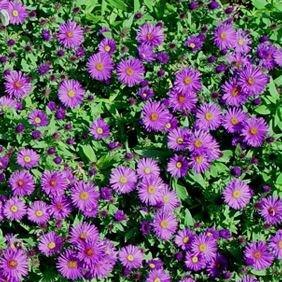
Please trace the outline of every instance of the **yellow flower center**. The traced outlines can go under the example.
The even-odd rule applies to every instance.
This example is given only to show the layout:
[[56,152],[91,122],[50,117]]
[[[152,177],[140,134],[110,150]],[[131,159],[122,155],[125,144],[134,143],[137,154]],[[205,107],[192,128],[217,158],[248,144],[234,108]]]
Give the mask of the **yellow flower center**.
[[157,121],[159,117],[158,113],[155,112],[150,115],[150,120],[153,121]]
[[35,213],[36,216],[38,217],[42,217],[43,216],[43,212],[41,210],[37,210]]
[[182,137],[178,137],[176,140],[177,144],[181,145],[181,143],[182,145],[184,141]]
[[89,193],[85,191],[84,191],[80,193],[79,198],[82,200],[88,200],[89,198]]
[[40,124],[41,122],[41,118],[37,117],[34,119],[34,121],[36,124]]
[[109,45],[106,45],[104,48],[105,51],[108,52],[112,49],[111,48]]
[[239,121],[238,120],[236,117],[232,117],[231,120],[231,124],[233,125],[237,125]]
[[154,279],[153,282],[161,282],[160,277],[159,279],[158,277]]
[[30,156],[24,156],[24,162],[28,163],[32,161],[31,160]]
[[69,38],[73,38],[73,34],[74,35],[72,31],[70,31],[66,33],[67,37]]
[[192,80],[192,78],[188,76],[187,75],[184,79],[184,84],[187,85],[191,84]]
[[14,88],[19,89],[23,86],[22,82],[20,81],[16,81],[14,84]]
[[195,159],[198,164],[202,164],[203,162],[203,156],[199,155],[200,156],[196,156]]
[[226,32],[222,32],[220,35],[220,37],[222,40],[226,40],[227,37],[227,33]]
[[234,190],[232,194],[233,198],[237,199],[240,198],[241,194],[242,193],[238,190]]
[[104,67],[103,63],[97,63],[95,66],[96,70],[101,71],[105,68]]
[[247,79],[247,83],[251,86],[254,85],[255,81],[256,80],[252,77],[250,77]]
[[202,243],[199,245],[199,250],[200,252],[204,252],[208,249],[207,248],[206,244]]
[[262,256],[261,252],[260,251],[256,251],[253,253],[253,257],[256,259],[260,259]]
[[151,169],[148,167],[147,166],[144,170],[145,175],[146,174],[150,174],[151,173]]
[[196,139],[194,142],[194,146],[197,148],[203,147],[202,146],[202,141],[200,139]]
[[238,96],[239,92],[237,87],[236,87],[232,89],[231,92],[231,96],[235,97]]
[[99,134],[103,134],[103,129],[100,127],[99,126],[96,130],[97,133]]
[[252,135],[256,135],[258,133],[258,129],[256,127],[252,127],[251,129],[250,127],[249,133]]
[[134,256],[131,254],[130,253],[127,257],[127,260],[131,262],[134,260]]
[[281,239],[278,243],[279,250],[280,249],[282,249],[282,241]]
[[57,183],[58,182],[54,179],[51,179],[49,183],[51,187],[55,187]]
[[185,101],[186,100],[184,95],[179,95],[178,98],[179,103],[183,104]]
[[168,129],[172,128],[171,127],[171,123],[169,122],[165,124],[165,127]]
[[170,198],[168,197],[170,196],[167,195],[163,196],[163,201],[165,204],[169,203]]
[[243,46],[245,42],[243,38],[241,38],[238,40],[238,44],[241,46]]
[[68,268],[72,269],[76,269],[78,267],[77,262],[78,261],[71,260],[70,261],[69,260],[67,264]]
[[119,180],[120,183],[122,184],[126,184],[128,181],[126,177],[125,176],[121,176]]
[[211,112],[207,112],[205,115],[205,119],[208,121],[212,120],[213,118],[213,114]]
[[12,259],[8,261],[8,264],[9,268],[15,269],[18,265],[18,262],[16,260]]
[[150,262],[149,266],[152,270],[153,269],[155,268],[155,264],[151,263]]
[[126,69],[126,73],[128,76],[132,76],[134,74],[134,70],[130,67],[127,67]]
[[155,186],[151,185],[149,185],[147,189],[148,193],[151,194],[155,194],[156,193],[156,189]]
[[169,225],[168,220],[165,220],[165,219],[161,221],[160,226],[165,229],[167,229]]
[[87,237],[87,233],[83,232],[81,233],[80,233],[79,237],[82,241],[83,240],[87,239],[88,235]]
[[192,259],[191,259],[193,263],[197,263],[198,261],[198,257],[197,256],[193,256]]
[[75,96],[75,91],[71,90],[70,89],[67,93],[68,97],[72,98],[73,97]]
[[10,208],[10,211],[14,213],[16,213],[18,211],[18,207],[16,205],[12,205]]
[[189,237],[187,236],[186,235],[183,239],[183,243],[186,244],[189,242]]
[[55,242],[49,242],[47,246],[50,250],[54,249],[56,246]]
[[176,165],[176,167],[180,169],[182,167],[182,163],[181,162],[177,162]]
[[193,43],[190,43],[189,46],[189,47],[193,49],[197,46]]
[[13,10],[12,13],[12,14],[14,17],[18,17],[19,16],[19,12],[17,10]]

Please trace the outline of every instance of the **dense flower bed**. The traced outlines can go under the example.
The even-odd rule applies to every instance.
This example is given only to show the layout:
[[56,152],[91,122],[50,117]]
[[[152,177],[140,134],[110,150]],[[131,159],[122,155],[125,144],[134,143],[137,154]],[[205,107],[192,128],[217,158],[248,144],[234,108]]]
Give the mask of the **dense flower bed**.
[[278,281],[281,276],[282,241],[282,205],[281,142],[282,116],[279,92],[282,85],[281,24],[282,6],[277,1],[255,0],[241,4],[237,0],[231,5],[217,1],[109,0],[46,1],[42,0],[11,1],[0,0],[0,68],[1,72],[0,119],[0,281],[145,281],[149,282],[238,281]]

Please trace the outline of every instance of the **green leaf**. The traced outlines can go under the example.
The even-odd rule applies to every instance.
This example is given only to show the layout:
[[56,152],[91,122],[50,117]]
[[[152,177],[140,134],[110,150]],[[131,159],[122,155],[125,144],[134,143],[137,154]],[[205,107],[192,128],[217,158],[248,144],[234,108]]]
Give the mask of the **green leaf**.
[[187,226],[193,226],[194,224],[194,220],[189,210],[186,208],[185,211],[184,224]]
[[179,184],[178,184],[176,179],[174,179],[172,183],[172,186],[175,190],[178,196],[181,200],[183,200],[187,199],[188,195],[187,189],[183,186]]
[[272,78],[270,78],[270,81],[268,85],[269,92],[271,96],[272,97],[267,97],[269,98],[271,102],[275,104],[279,99],[279,94],[277,90],[274,82]]
[[255,112],[262,115],[267,115],[271,113],[270,110],[265,106],[267,105],[260,105],[259,107],[255,108]]
[[198,174],[194,172],[190,171],[188,175],[189,178],[193,180],[194,181],[189,180],[191,181],[187,180],[191,183],[194,184],[195,182],[198,183],[201,187],[206,188],[206,183],[202,175],[200,174]]
[[126,5],[125,1],[119,0],[107,0],[107,1],[111,8],[116,8],[120,10],[127,11],[128,6]]
[[269,3],[265,0],[252,0],[252,4],[258,9],[262,9]]
[[97,160],[96,155],[94,151],[91,146],[92,145],[85,145],[81,146],[82,148],[82,150],[85,156],[92,162],[96,162]]
[[252,268],[251,273],[258,276],[265,276],[266,274],[266,270],[257,270],[253,269]]

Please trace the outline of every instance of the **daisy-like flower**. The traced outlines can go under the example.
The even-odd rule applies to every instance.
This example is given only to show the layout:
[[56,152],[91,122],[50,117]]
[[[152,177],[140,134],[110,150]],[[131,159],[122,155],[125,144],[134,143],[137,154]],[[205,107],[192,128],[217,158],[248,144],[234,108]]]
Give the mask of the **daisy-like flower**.
[[165,132],[169,132],[174,129],[178,127],[179,125],[179,123],[176,117],[169,113],[168,116],[168,120],[165,124],[163,129]]
[[163,262],[159,259],[152,259],[147,262],[147,263],[150,269],[150,270],[159,269],[163,269]]
[[22,149],[18,152],[17,157],[17,162],[21,167],[29,169],[34,167],[37,166],[39,161],[40,157],[34,150],[30,149]]
[[85,222],[81,222],[74,226],[72,226],[70,233],[70,237],[69,242],[73,244],[79,244],[83,243],[88,239],[93,239],[97,240],[99,237],[99,232],[97,228],[93,225]]
[[238,106],[242,105],[247,101],[248,97],[242,90],[241,86],[238,85],[238,83],[237,79],[233,78],[229,81],[225,82],[222,86],[223,95],[222,98],[227,105],[232,106],[238,107]]
[[57,268],[61,275],[66,278],[72,280],[76,280],[83,277],[82,270],[82,264],[78,258],[76,252],[72,250],[68,250],[63,253],[63,254],[59,256],[57,263]]
[[98,46],[99,52],[104,53],[106,53],[110,55],[114,53],[116,49],[116,44],[114,40],[109,38],[104,38],[99,44]]
[[12,220],[20,220],[25,216],[26,212],[26,207],[24,202],[18,198],[17,197],[13,197],[6,201],[4,206],[3,209],[3,213],[7,219]]
[[275,63],[279,66],[281,67],[282,65],[282,48],[276,48],[276,49],[273,56],[274,58]]
[[220,276],[227,270],[227,266],[228,266],[226,257],[220,254],[217,254],[216,257],[207,263],[207,268],[206,266],[207,272],[209,277],[215,278]]
[[277,225],[282,223],[282,201],[280,198],[273,196],[268,196],[270,197],[263,198],[259,203],[259,213],[264,219],[267,224],[273,225]]
[[63,245],[63,241],[62,237],[59,236],[53,231],[50,232],[41,236],[38,246],[39,251],[43,254],[48,257],[58,253],[61,249]]
[[49,219],[50,218],[49,207],[45,202],[41,201],[34,201],[28,209],[27,213],[28,217],[29,220],[37,224],[41,225],[47,223],[47,222]]
[[18,105],[16,100],[13,99],[5,96],[2,96],[0,99],[0,112],[1,112],[7,109],[14,109],[16,110]]
[[47,126],[49,122],[48,119],[48,118],[44,111],[36,109],[37,110],[33,110],[29,115],[29,123],[32,125],[37,126],[35,127]]
[[170,114],[167,108],[160,102],[158,102],[148,101],[143,107],[141,115],[143,123],[147,131],[161,131],[165,126],[169,119]]
[[188,252],[186,253],[185,264],[186,266],[189,270],[198,271],[206,267],[206,260],[202,254],[200,253],[192,253]]
[[183,92],[196,92],[200,91],[202,87],[201,80],[201,75],[199,71],[191,68],[185,68],[177,72],[174,84],[176,88],[178,91]]
[[242,90],[250,96],[255,96],[262,93],[264,90],[269,80],[267,75],[266,75],[257,67],[250,64],[249,64],[241,71],[239,73],[238,83]]
[[245,275],[237,282],[258,282],[258,280],[253,276],[249,275]]
[[154,96],[154,92],[153,92],[152,88],[148,87],[150,86],[144,86],[146,87],[142,87],[138,90],[138,94],[143,100],[147,100],[153,97]]
[[78,245],[78,258],[82,261],[87,265],[89,266],[93,263],[95,263],[99,261],[102,258],[103,254],[103,246],[99,240],[88,238],[83,243]]
[[118,167],[113,169],[110,176],[110,182],[111,186],[116,192],[121,194],[128,193],[135,189],[135,186],[137,182],[137,176],[134,170],[130,168],[122,166],[118,166]]
[[163,191],[162,189],[160,199],[159,205],[160,205],[162,210],[164,213],[168,213],[173,212],[174,209],[179,206],[180,202],[175,191],[172,190],[171,191],[167,185],[166,187]]
[[187,174],[188,168],[188,160],[183,156],[177,155],[172,156],[169,161],[167,166],[167,170],[173,177],[177,177],[178,178],[183,177]]
[[72,21],[68,21],[60,25],[59,29],[58,36],[57,35],[60,44],[67,48],[73,49],[80,46],[83,43],[84,39],[83,29],[76,22]]
[[281,229],[277,231],[275,235],[270,238],[269,241],[268,245],[271,251],[276,258],[281,260],[282,258],[282,229]]
[[152,176],[158,177],[160,172],[160,169],[157,163],[154,159],[150,158],[142,158],[142,159],[138,161],[137,168],[137,173],[140,178],[142,178]]
[[53,198],[58,197],[56,196],[61,196],[65,193],[64,192],[68,185],[68,182],[66,178],[64,173],[60,171],[44,171],[41,178],[41,185],[42,189],[45,193]]
[[104,139],[110,136],[110,129],[108,125],[102,118],[98,118],[97,120],[93,121],[90,127],[90,132],[94,138],[94,139],[99,140]]
[[110,79],[112,71],[114,67],[113,62],[110,56],[106,53],[98,52],[100,53],[94,54],[88,59],[87,64],[87,69],[89,73],[92,78],[101,81],[105,81],[109,79]]
[[229,24],[223,23],[225,24],[220,24],[216,29],[214,33],[214,42],[217,47],[221,50],[225,50],[228,49],[233,48],[236,46],[236,42],[237,38],[236,32],[231,24]]
[[143,262],[144,256],[141,250],[137,247],[133,245],[128,245],[124,247],[119,251],[119,259],[122,265],[126,268],[131,270],[132,269],[141,267]]
[[54,218],[58,220],[62,220],[66,218],[71,212],[72,211],[72,207],[70,199],[64,196],[55,196],[57,197],[53,197],[52,200],[50,207],[50,212],[53,217]]
[[144,178],[139,182],[138,189],[138,195],[140,199],[143,203],[148,204],[153,206],[157,204],[160,201],[161,191],[165,189],[165,185],[160,177],[151,176],[149,177]]
[[209,167],[210,165],[210,161],[206,153],[205,152],[199,153],[196,152],[191,154],[191,157],[189,161],[189,166],[197,173],[202,173],[206,171]]
[[155,54],[152,47],[150,45],[146,44],[141,44],[138,48],[138,52],[139,58],[143,61],[147,62],[151,62],[155,60]]
[[169,93],[168,102],[169,100],[169,106],[174,110],[172,111],[177,111],[185,113],[190,113],[193,108],[195,108],[197,101],[197,96],[194,92],[188,91],[179,91],[178,89],[174,88],[173,87]]
[[195,235],[192,244],[191,248],[193,253],[196,254],[201,254],[205,259],[209,260],[213,259],[216,255],[217,249],[217,243],[215,239],[211,236],[207,236],[206,234],[201,234],[199,235]]
[[171,280],[170,276],[169,275],[165,270],[161,269],[156,269],[151,271],[146,279],[146,282],[170,282]]
[[141,44],[147,44],[153,47],[154,47],[158,46],[162,44],[164,40],[164,35],[163,28],[157,25],[154,25],[150,23],[146,23],[140,27],[137,33],[137,42]]
[[257,48],[257,56],[259,57],[260,61],[260,65],[269,70],[273,69],[276,65],[274,58],[274,55],[276,51],[276,47],[269,42],[264,42],[260,44],[259,44]]
[[251,266],[255,269],[257,270],[261,270],[267,268],[272,264],[273,260],[274,259],[272,255],[268,250],[266,243],[262,241],[256,241],[258,242],[253,242],[249,243],[245,249],[244,254],[246,263]]
[[9,17],[9,22],[14,25],[18,25],[23,23],[26,19],[28,15],[26,8],[21,2],[17,1],[9,1],[8,9]]
[[251,191],[248,185],[243,181],[239,179],[234,179],[229,182],[229,183],[225,188],[223,192],[223,195],[225,203],[229,206],[235,209],[241,209],[243,208],[249,203],[252,196]]
[[240,132],[242,128],[243,122],[247,119],[248,115],[242,110],[238,108],[229,108],[225,114],[223,118],[222,124],[225,129],[230,133]]
[[97,205],[97,202],[99,195],[97,191],[99,189],[90,183],[81,181],[76,181],[73,186],[71,190],[71,198],[74,205],[75,206],[82,211]]
[[1,272],[5,277],[9,278],[5,281],[22,281],[24,277],[28,275],[28,258],[26,254],[23,250],[19,249],[6,248],[8,249],[4,250],[2,256],[1,254],[0,263]]
[[221,124],[221,109],[216,104],[210,103],[208,104],[202,104],[198,110],[197,109],[196,118],[196,126],[198,129],[207,130],[214,130],[218,128]]
[[27,76],[20,71],[11,71],[6,75],[4,77],[5,81],[4,86],[5,84],[5,92],[10,96],[17,99],[21,99],[25,97],[30,93],[32,89],[32,85],[30,81]]
[[187,39],[184,45],[189,48],[192,52],[195,52],[201,49],[202,49],[205,40],[205,36],[204,36],[201,34],[197,35],[193,35],[188,38]]
[[163,211],[159,211],[155,216],[152,225],[155,233],[158,238],[165,240],[169,240],[173,235],[177,229],[177,226],[178,224],[176,219],[172,213],[165,212]]
[[65,106],[70,108],[74,108],[79,106],[82,102],[85,94],[85,91],[79,82],[75,80],[71,79],[72,80],[65,80],[61,83],[59,88],[58,91],[58,95],[59,99],[63,104]]
[[268,129],[268,127],[264,119],[262,118],[258,118],[252,117],[248,119],[243,123],[243,127],[241,133],[243,137],[243,140],[249,145],[253,147],[260,147],[266,137]]
[[185,128],[177,128],[172,130],[171,130],[168,135],[168,147],[173,150],[178,151],[185,150],[187,147],[189,139],[191,135],[191,133],[189,129]]
[[239,53],[247,54],[251,49],[250,44],[251,46],[251,41],[250,37],[246,34],[246,32],[242,30],[238,30],[236,33],[236,40],[235,51]]
[[9,179],[9,183],[12,189],[14,197],[15,196],[24,196],[32,194],[35,188],[35,185],[33,177],[28,171],[23,170],[21,171],[17,171],[13,172]]
[[175,237],[175,244],[183,250],[187,250],[186,251],[190,249],[195,236],[195,233],[189,229],[183,229],[178,231]]
[[227,62],[230,64],[232,69],[237,70],[241,70],[245,68],[246,66],[250,64],[250,58],[244,55],[245,54],[238,53],[234,52],[236,53],[227,54],[226,57]]
[[141,61],[135,58],[130,58],[128,59],[124,59],[118,64],[117,69],[117,73],[119,81],[124,84],[130,87],[137,85],[144,80],[145,69]]
[[197,282],[193,279],[188,277],[186,278],[184,278],[179,281],[180,282]]

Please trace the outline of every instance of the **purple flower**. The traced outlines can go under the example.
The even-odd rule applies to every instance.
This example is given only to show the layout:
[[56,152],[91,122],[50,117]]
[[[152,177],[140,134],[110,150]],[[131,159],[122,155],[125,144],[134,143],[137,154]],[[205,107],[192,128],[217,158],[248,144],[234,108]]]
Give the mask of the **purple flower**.
[[108,53],[110,55],[114,53],[116,49],[116,44],[114,40],[113,39],[105,38],[99,43],[98,47],[99,51],[99,52],[104,53]]
[[82,243],[78,245],[78,255],[79,260],[84,262],[86,266],[90,266],[94,263],[97,263],[103,256],[103,246],[100,241],[95,238],[88,238]]
[[182,229],[184,230],[179,230],[175,237],[175,244],[183,250],[187,250],[186,251],[190,249],[195,236],[195,233],[189,229]]
[[266,243],[262,241],[258,241],[256,242],[248,243],[248,244],[245,249],[244,254],[246,263],[251,266],[255,269],[257,270],[261,270],[267,268],[272,264],[273,260],[274,259],[272,255],[268,250]]
[[193,35],[188,38],[187,39],[185,42],[185,46],[187,47],[194,52],[199,50],[201,49],[203,45],[205,40],[205,36],[202,36],[201,34],[199,35]]
[[37,71],[39,75],[44,75],[49,72],[50,68],[50,64],[48,63],[42,63],[38,66]]
[[66,218],[71,212],[72,210],[71,202],[68,197],[62,196],[58,196],[53,198],[50,206],[50,212],[53,217],[57,220],[61,220]]
[[177,177],[178,178],[183,177],[187,174],[188,168],[188,162],[186,158],[182,156],[174,155],[169,161],[167,166],[167,170],[173,177]]
[[88,239],[98,239],[99,237],[99,232],[97,228],[95,226],[85,222],[81,222],[83,223],[79,223],[71,228],[70,235],[70,243],[76,244],[80,244],[85,242]]
[[41,110],[35,109],[30,113],[28,117],[29,119],[29,123],[37,127],[42,127],[47,126],[49,122],[48,119],[47,115]]
[[154,92],[153,91],[150,87],[146,86],[145,87],[141,87],[138,91],[138,95],[144,100],[147,100],[153,97],[154,96]]
[[152,176],[158,177],[160,172],[159,166],[155,160],[150,158],[144,158],[140,160],[139,159],[137,166],[137,173],[139,177],[143,178],[147,177]]
[[38,245],[38,248],[41,253],[48,257],[53,255],[59,253],[63,245],[63,239],[59,236],[53,231],[50,232],[41,236],[40,241]]
[[174,88],[173,87],[169,93],[168,102],[169,100],[169,106],[175,111],[177,111],[185,113],[190,113],[193,108],[195,108],[197,101],[197,96],[194,92],[188,91],[179,91],[178,89]]
[[26,207],[23,201],[16,197],[13,197],[6,201],[3,209],[3,213],[7,219],[12,220],[20,220],[25,216],[26,212]]
[[269,241],[268,245],[273,254],[276,258],[281,260],[282,258],[282,231],[281,229],[277,231],[275,235],[270,238]]
[[257,48],[257,56],[259,57],[260,61],[260,65],[269,70],[273,69],[276,65],[274,58],[274,55],[276,51],[277,50],[275,46],[268,42],[264,42],[264,43],[259,44]]
[[130,87],[140,84],[144,79],[145,68],[144,67],[140,60],[134,58],[130,58],[128,59],[124,59],[118,64],[117,69],[117,73],[119,81],[124,84]]
[[117,210],[114,215],[114,219],[119,222],[125,220],[126,218],[126,217],[125,213],[121,210]]
[[259,203],[259,213],[264,219],[267,224],[273,225],[277,225],[281,223],[282,223],[282,201],[280,198],[273,196],[268,196],[270,197],[263,198]]
[[176,151],[180,151],[186,149],[188,144],[189,139],[191,135],[191,133],[189,129],[185,128],[178,128],[171,130],[168,135],[168,148],[169,148]]
[[161,26],[155,25],[148,23],[146,23],[140,27],[137,33],[137,42],[141,44],[147,44],[153,47],[159,46],[160,45],[164,42],[164,34],[163,29]]
[[45,202],[41,201],[34,201],[28,209],[27,213],[28,217],[29,220],[33,222],[41,225],[47,223],[47,222],[49,219],[50,218],[49,207]]
[[143,260],[144,256],[140,249],[137,247],[132,245],[128,245],[124,247],[119,251],[119,259],[122,265],[128,269],[132,269],[141,267],[142,265]]
[[230,24],[222,23],[224,24],[220,24],[216,29],[214,33],[214,42],[217,47],[221,50],[229,49],[230,48],[234,48],[236,45],[236,38],[237,40],[236,32],[231,24]]
[[189,270],[198,271],[206,267],[206,260],[201,253],[195,253],[187,252],[186,255],[185,264],[186,266]]
[[155,55],[153,49],[150,45],[146,44],[142,44],[138,47],[138,50],[139,58],[143,61],[147,62],[151,62],[155,60]]
[[223,118],[222,124],[225,129],[230,133],[240,132],[242,128],[244,122],[247,118],[248,117],[246,113],[242,110],[238,108],[229,108],[225,114]]
[[202,87],[201,80],[201,75],[199,71],[189,68],[185,68],[177,72],[174,84],[175,84],[176,89],[177,89],[181,92],[196,92],[200,91]]
[[107,123],[101,118],[99,118],[92,123],[90,127],[90,132],[94,138],[94,139],[99,140],[104,139],[110,136],[110,129]]
[[246,32],[242,30],[238,30],[236,33],[236,40],[235,51],[239,53],[246,54],[251,50],[251,47],[248,45],[251,45],[251,40]]
[[9,22],[14,25],[18,25],[23,23],[27,17],[28,15],[26,8],[21,2],[17,1],[9,1],[8,9],[9,17]]
[[160,202],[158,203],[161,208],[162,211],[166,213],[169,213],[174,211],[174,209],[178,207],[180,203],[180,202],[175,191],[169,189],[169,188],[166,184],[166,188],[165,189],[161,191]]
[[40,156],[34,150],[30,149],[22,149],[18,152],[17,157],[17,163],[22,167],[28,169],[32,168],[38,165],[39,159],[40,161]]
[[72,21],[68,21],[60,25],[58,35],[58,39],[61,45],[65,46],[64,47],[72,49],[79,46],[83,43],[84,39],[83,30],[76,22]]
[[155,269],[149,272],[149,273],[146,279],[146,282],[170,282],[171,280],[170,276],[169,275],[165,270],[161,268],[162,269]]
[[191,247],[193,254],[198,254],[202,255],[205,259],[210,260],[214,258],[216,256],[217,246],[216,240],[212,237],[204,234],[200,234],[195,236]]
[[12,189],[14,197],[15,196],[22,196],[29,195],[34,191],[35,187],[35,185],[33,177],[28,171],[23,170],[21,171],[14,171],[10,177],[9,182],[10,185]]

